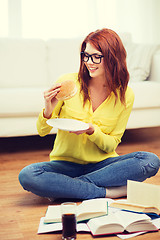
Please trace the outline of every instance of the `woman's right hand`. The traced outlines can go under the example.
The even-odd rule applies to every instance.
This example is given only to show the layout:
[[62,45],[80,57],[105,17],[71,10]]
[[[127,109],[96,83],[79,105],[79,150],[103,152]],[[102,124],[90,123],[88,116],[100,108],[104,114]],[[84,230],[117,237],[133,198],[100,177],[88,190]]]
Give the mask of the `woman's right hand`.
[[49,119],[50,118],[55,107],[58,101],[56,98],[56,96],[60,90],[61,84],[55,84],[51,89],[47,90],[44,92],[45,108],[43,113],[44,117]]

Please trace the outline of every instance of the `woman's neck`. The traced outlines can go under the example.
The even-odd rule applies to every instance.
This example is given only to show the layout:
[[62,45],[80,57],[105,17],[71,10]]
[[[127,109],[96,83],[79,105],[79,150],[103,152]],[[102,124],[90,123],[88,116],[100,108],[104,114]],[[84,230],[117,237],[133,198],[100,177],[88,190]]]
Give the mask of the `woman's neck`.
[[93,112],[106,100],[109,95],[108,89],[107,87],[106,80],[105,82],[103,77],[103,79],[97,78],[91,78],[89,84],[89,88],[90,102],[91,100]]
[[91,78],[89,82],[89,88],[107,88],[107,83],[105,78],[103,77],[98,77],[94,78]]

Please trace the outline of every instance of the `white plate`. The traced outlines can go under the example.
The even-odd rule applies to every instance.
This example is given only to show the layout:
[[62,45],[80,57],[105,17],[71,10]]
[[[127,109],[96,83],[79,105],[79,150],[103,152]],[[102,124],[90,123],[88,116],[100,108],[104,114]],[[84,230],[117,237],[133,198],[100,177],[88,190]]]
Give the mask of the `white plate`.
[[88,124],[81,121],[76,120],[72,119],[61,118],[57,118],[55,119],[51,119],[47,120],[47,124],[55,128],[60,129],[66,131],[75,131],[86,130],[90,127],[89,126]]

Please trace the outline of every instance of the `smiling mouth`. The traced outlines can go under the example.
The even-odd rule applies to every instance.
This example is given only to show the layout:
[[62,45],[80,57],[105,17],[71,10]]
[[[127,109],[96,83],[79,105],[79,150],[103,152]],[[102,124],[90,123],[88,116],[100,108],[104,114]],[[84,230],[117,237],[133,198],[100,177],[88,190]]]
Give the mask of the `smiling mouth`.
[[91,72],[93,72],[97,70],[99,68],[94,68],[90,67],[87,69]]

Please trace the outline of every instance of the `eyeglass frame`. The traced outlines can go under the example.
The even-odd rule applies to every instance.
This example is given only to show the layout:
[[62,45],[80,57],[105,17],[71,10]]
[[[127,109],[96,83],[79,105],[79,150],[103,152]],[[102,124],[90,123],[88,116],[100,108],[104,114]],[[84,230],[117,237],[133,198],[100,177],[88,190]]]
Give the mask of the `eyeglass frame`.
[[[83,62],[88,62],[90,57],[92,61],[94,64],[100,64],[102,59],[104,56],[102,55],[96,54],[98,53],[90,54],[86,53],[83,51],[79,54],[81,54],[81,58]],[[100,61],[99,63],[94,62],[92,55],[93,56],[96,55],[99,57]],[[87,61],[84,61],[83,56],[82,58],[82,54],[87,54],[86,58],[87,57],[88,57]]]

